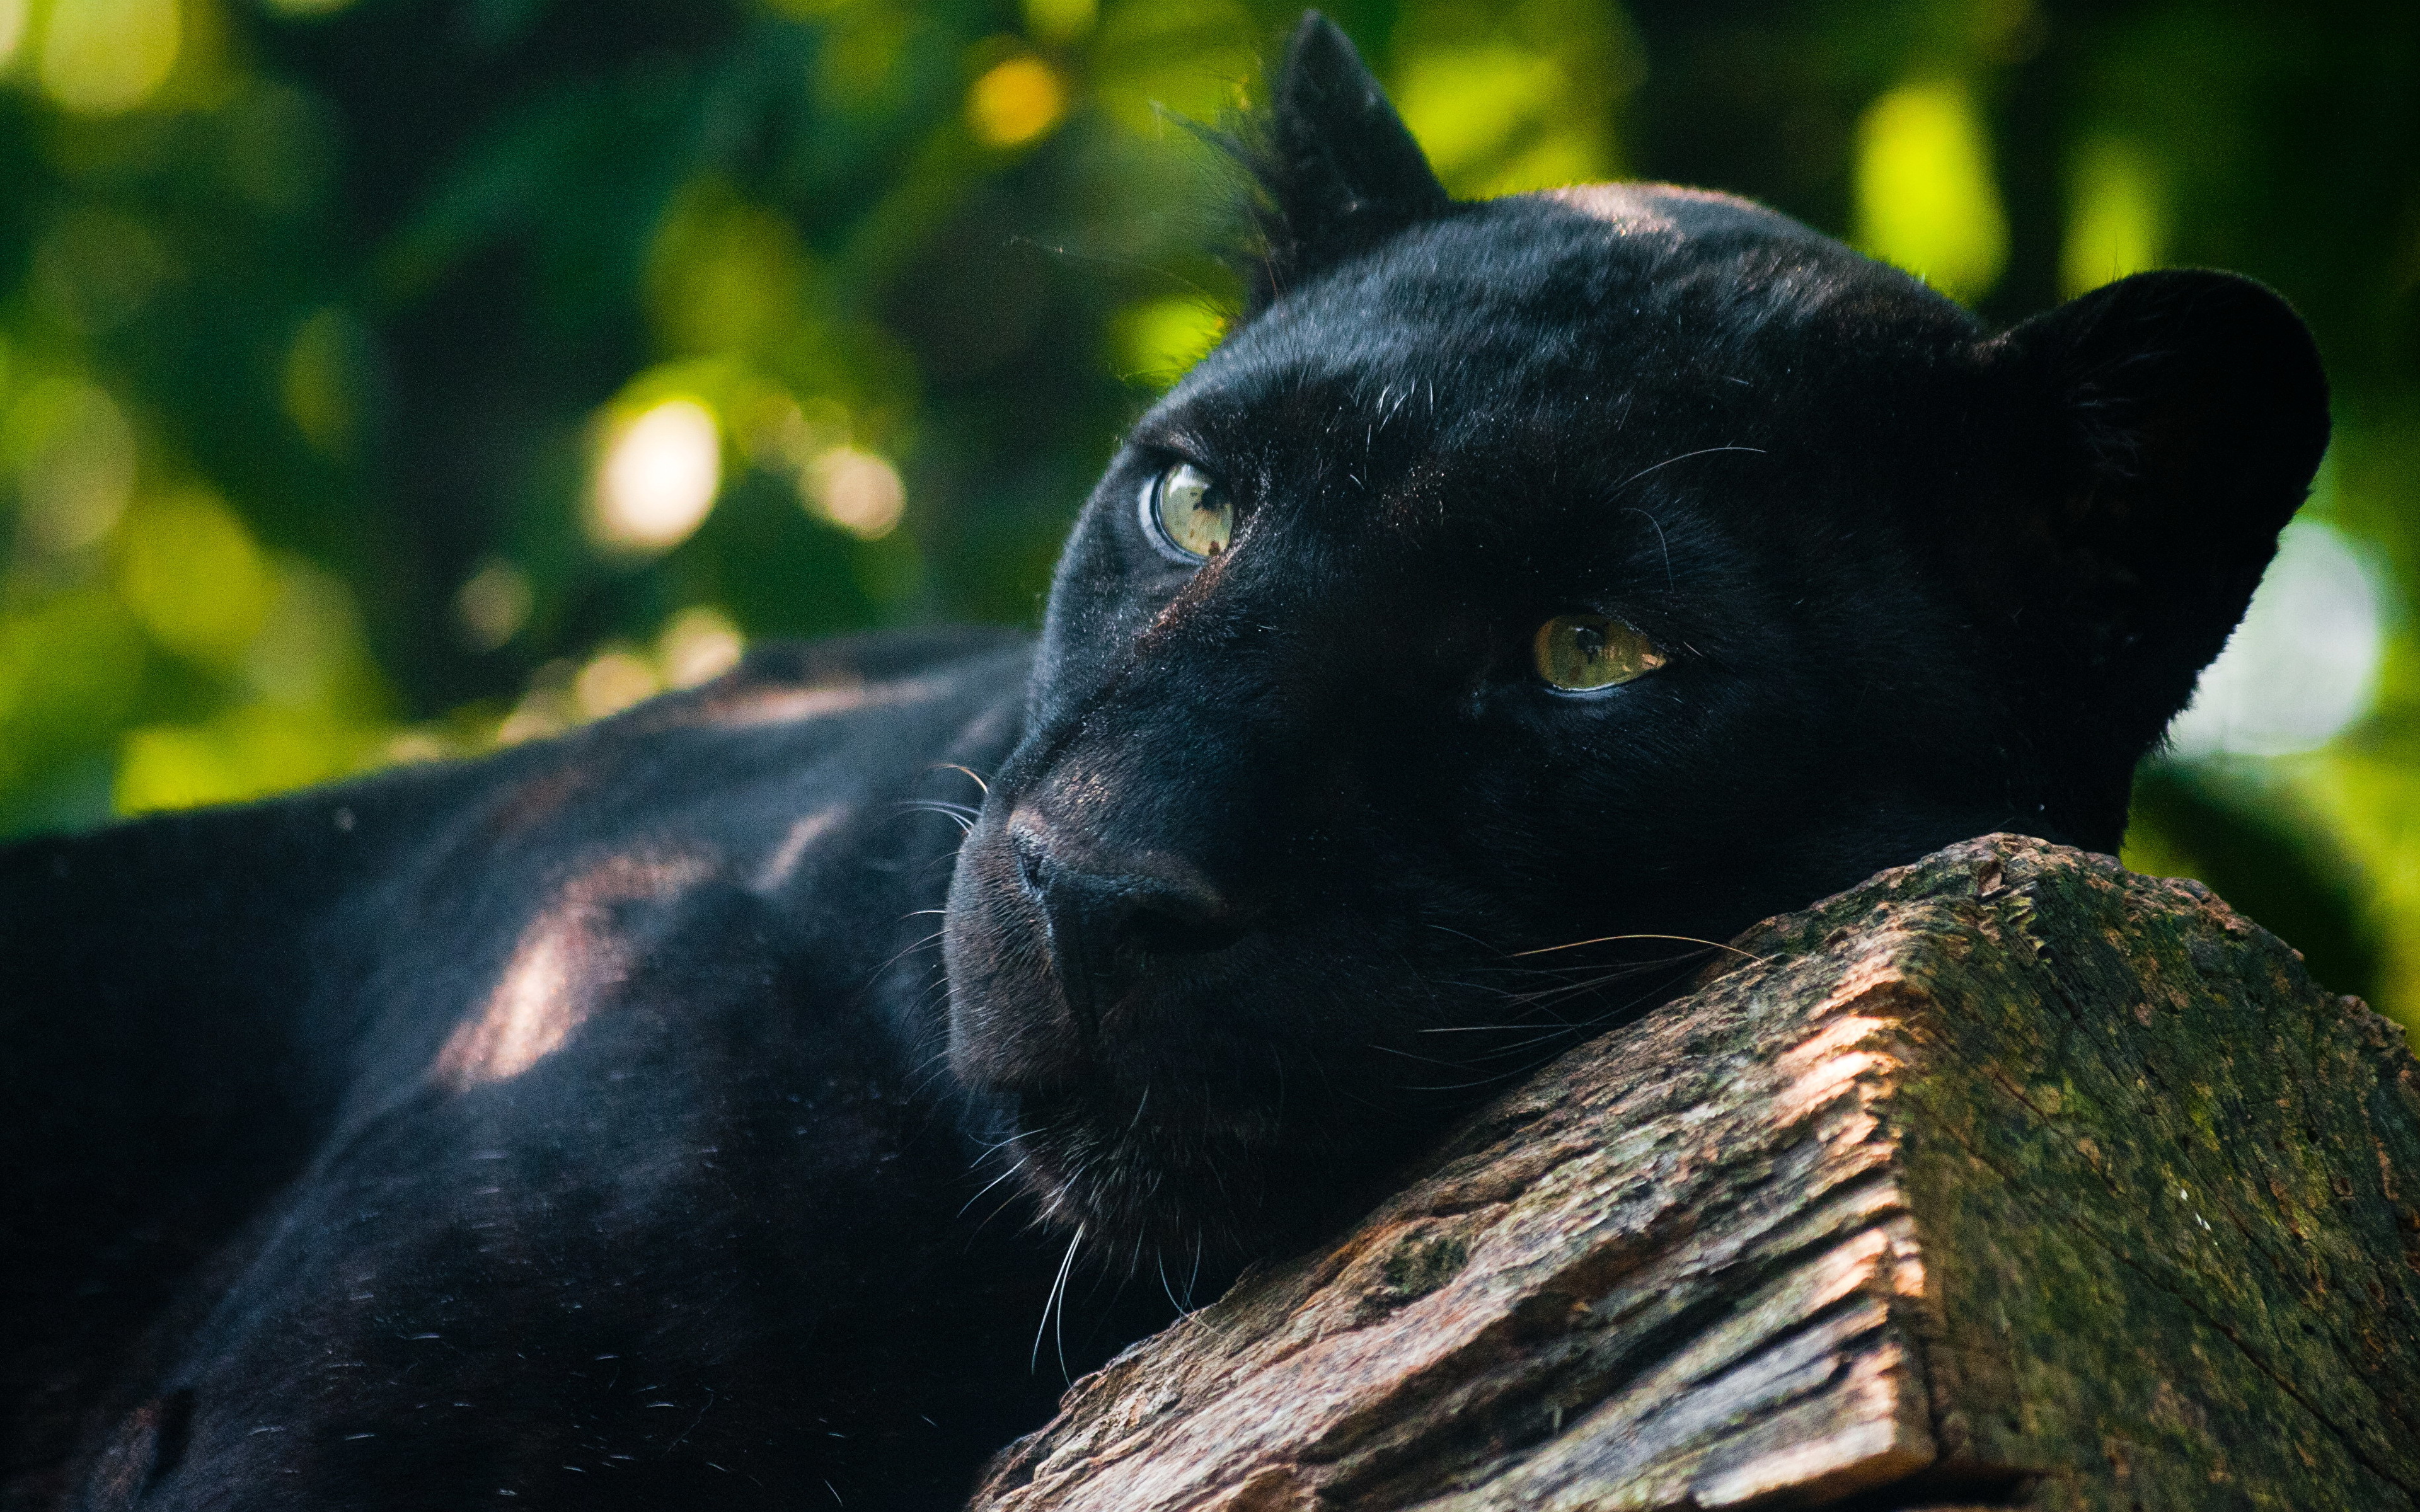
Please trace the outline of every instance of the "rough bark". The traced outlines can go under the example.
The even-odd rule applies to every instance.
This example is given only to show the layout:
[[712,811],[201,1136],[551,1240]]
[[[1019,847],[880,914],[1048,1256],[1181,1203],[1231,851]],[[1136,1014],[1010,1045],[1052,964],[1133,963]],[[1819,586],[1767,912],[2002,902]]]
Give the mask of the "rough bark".
[[1260,1275],[1073,1387],[1054,1423],[1000,1458],[974,1504],[997,1512],[1714,1507],[2406,1508],[2420,1506],[2420,1076],[2398,1031],[2358,1002],[2315,986],[2293,953],[2195,885],[2135,877],[2108,859],[2008,836],[1959,845],[1745,935],[1729,965],[1687,998],[1570,1054],[1462,1128],[1398,1195],[1336,1242]]

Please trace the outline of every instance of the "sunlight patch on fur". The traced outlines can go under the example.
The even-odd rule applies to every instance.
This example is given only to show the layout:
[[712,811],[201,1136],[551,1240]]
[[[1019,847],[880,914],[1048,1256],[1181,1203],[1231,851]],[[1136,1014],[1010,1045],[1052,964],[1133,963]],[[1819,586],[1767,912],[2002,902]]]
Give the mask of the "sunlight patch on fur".
[[759,892],[774,890],[788,882],[810,848],[846,814],[846,806],[834,804],[823,807],[792,822],[782,840],[767,856],[754,880],[753,887]]
[[431,1077],[455,1092],[520,1076],[561,1048],[594,1011],[606,991],[627,979],[635,958],[628,941],[613,927],[612,912],[615,904],[665,901],[711,874],[713,867],[703,856],[675,854],[668,856],[615,856],[575,876],[525,927],[507,964],[477,1013],[458,1024],[432,1064]]
[[796,723],[850,711],[924,702],[941,696],[954,687],[953,678],[928,677],[869,685],[856,684],[799,687],[754,688],[706,701],[685,712],[690,717],[675,721],[680,724],[702,724],[728,730]]

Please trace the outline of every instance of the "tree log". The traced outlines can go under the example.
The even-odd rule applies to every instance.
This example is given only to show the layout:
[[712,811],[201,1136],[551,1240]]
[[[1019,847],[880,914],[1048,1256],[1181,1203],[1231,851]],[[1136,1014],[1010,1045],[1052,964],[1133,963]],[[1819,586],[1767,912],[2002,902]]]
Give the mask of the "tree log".
[[2003,835],[1959,845],[1749,933],[1694,994],[1573,1052],[1461,1127],[1394,1197],[1333,1243],[1260,1274],[1073,1386],[1054,1422],[998,1458],[973,1504],[989,1512],[1635,1509],[1761,1506],[2360,1509],[2420,1507],[2420,1074],[2397,1027],[2311,982],[2294,953],[2195,884],[2133,876],[2108,858]]

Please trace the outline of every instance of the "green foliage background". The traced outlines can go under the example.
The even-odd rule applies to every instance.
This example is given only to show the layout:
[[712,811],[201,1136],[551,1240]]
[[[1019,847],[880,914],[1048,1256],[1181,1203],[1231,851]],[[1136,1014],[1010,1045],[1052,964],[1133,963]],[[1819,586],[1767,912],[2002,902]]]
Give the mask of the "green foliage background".
[[[1063,530],[1123,425],[1211,339],[1235,286],[1214,255],[1232,229],[1233,177],[1182,126],[1246,102],[1294,8],[1254,0],[0,0],[0,834],[95,825],[118,812],[233,798],[541,734],[721,666],[741,636],[806,635],[948,617],[1031,623]],[[2130,860],[2200,876],[2307,950],[2321,977],[2420,1024],[2420,647],[2400,613],[2420,577],[2420,8],[2400,3],[2257,4],[2206,0],[1345,0],[1337,7],[1456,193],[1485,193],[1620,175],[1744,192],[1904,264],[2004,322],[2136,267],[2191,263],[2243,270],[2285,290],[2318,329],[2336,386],[2337,439],[2310,513],[2361,559],[2387,609],[2385,656],[2365,714],[2313,751],[2169,761],[2145,779]],[[636,436],[656,448],[650,497],[689,500],[630,542],[611,477]]]

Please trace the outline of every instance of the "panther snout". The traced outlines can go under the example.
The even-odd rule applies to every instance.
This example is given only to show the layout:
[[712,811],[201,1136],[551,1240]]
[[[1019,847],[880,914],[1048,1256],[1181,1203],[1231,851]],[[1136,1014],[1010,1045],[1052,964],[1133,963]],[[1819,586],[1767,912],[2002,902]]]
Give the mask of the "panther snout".
[[1043,1094],[1084,1085],[1104,1063],[1116,1062],[1141,1012],[1183,978],[1197,989],[1220,953],[1249,936],[1258,913],[1200,864],[1171,847],[1118,843],[1097,826],[1062,817],[1060,805],[1028,798],[980,823],[961,855],[945,935],[952,982],[952,1057],[960,1077],[1001,1091]]
[[1246,913],[1202,868],[1184,857],[1162,850],[1123,850],[1103,843],[1098,837],[1054,824],[1030,809],[1013,813],[1007,826],[1019,881],[1045,918],[1063,980],[1097,974],[1111,959],[1131,954],[1193,954],[1222,949],[1239,938],[1247,922]]

